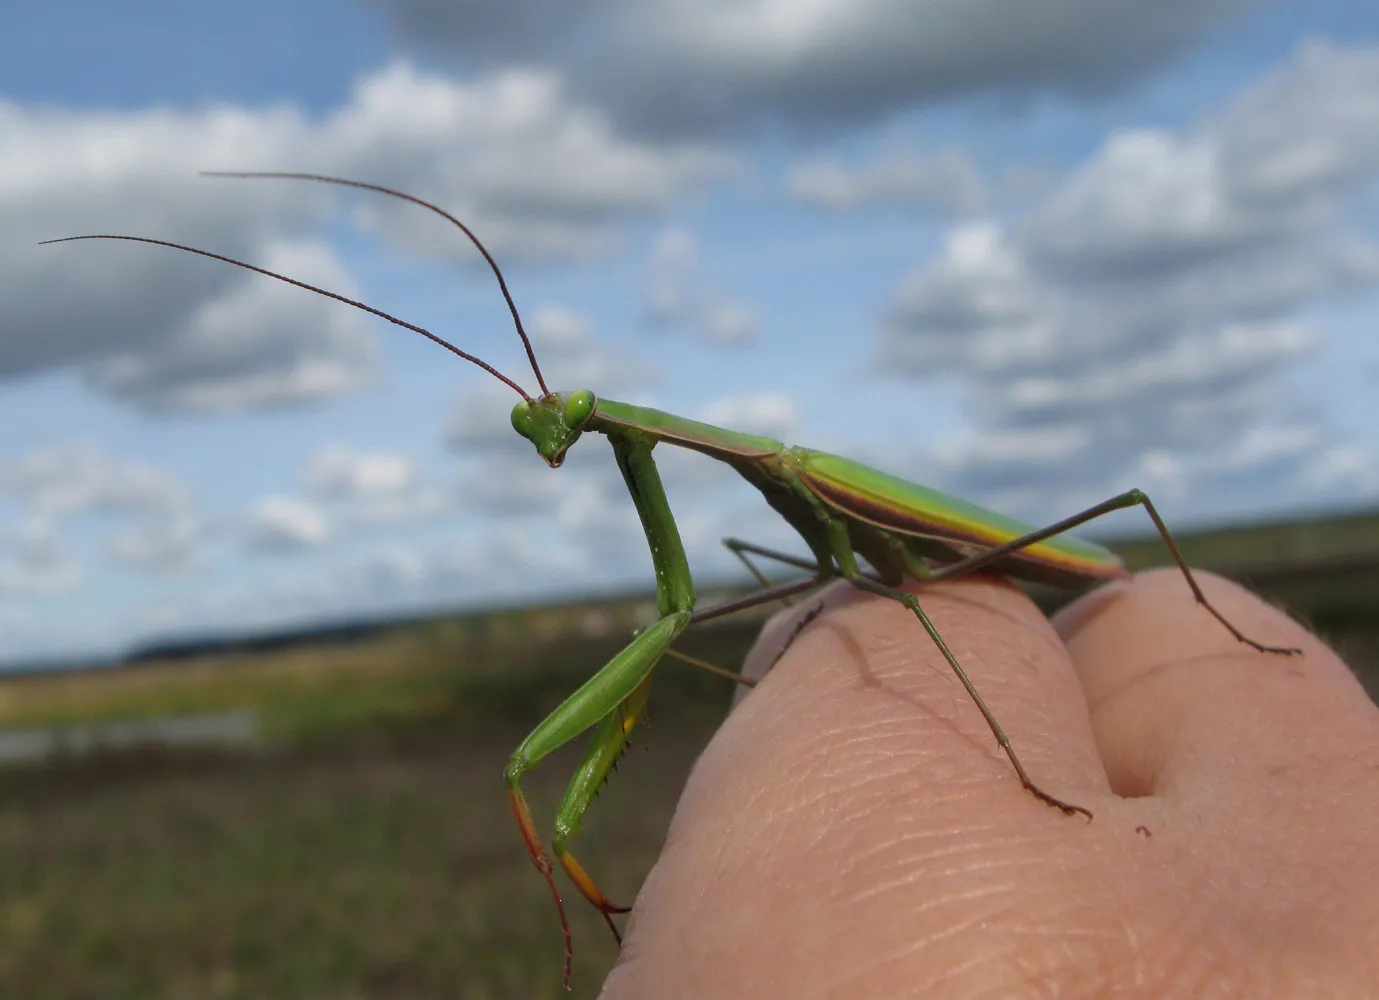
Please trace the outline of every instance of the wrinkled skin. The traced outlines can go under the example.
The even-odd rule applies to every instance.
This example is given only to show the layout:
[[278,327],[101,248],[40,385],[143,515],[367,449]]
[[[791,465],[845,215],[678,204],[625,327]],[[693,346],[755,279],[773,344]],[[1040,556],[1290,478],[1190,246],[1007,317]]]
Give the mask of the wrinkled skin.
[[[1240,645],[1193,602],[1178,573],[1159,570],[1087,595],[1048,623],[1016,589],[987,577],[915,590],[1000,720],[1035,781],[1096,814],[1092,823],[1045,806],[1021,788],[980,717],[905,608],[837,586],[824,595],[829,607],[803,631],[761,685],[742,700],[701,758],[681,800],[664,852],[637,901],[619,964],[606,983],[603,998],[837,998],[1376,997],[1379,987],[1379,713],[1335,653],[1281,613],[1227,582],[1202,574],[1207,594],[1236,625],[1259,641],[1302,647],[1302,656],[1262,655]],[[769,662],[792,625],[778,616],[749,659],[749,672]]]

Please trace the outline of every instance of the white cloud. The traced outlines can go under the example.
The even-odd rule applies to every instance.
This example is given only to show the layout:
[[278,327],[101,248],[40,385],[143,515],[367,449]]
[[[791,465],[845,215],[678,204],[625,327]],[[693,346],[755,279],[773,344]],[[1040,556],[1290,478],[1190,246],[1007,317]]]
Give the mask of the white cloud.
[[797,432],[798,414],[794,400],[782,393],[759,393],[721,399],[706,407],[699,418],[705,422],[731,430],[788,440]]
[[292,572],[275,578],[258,591],[236,594],[231,605],[192,610],[191,618],[213,616],[236,628],[275,628],[305,617],[337,618],[351,613],[375,616],[427,606],[446,605],[458,600],[529,601],[547,598],[574,576],[595,587],[626,576],[626,563],[614,565],[592,548],[566,534],[539,536],[513,523],[460,538],[441,537],[424,542],[395,540],[333,561],[329,571]]
[[268,551],[296,551],[320,547],[332,538],[330,527],[324,515],[317,507],[304,501],[282,496],[273,496],[265,499],[258,504],[250,516],[247,528],[248,541],[254,547]]
[[184,513],[147,523],[116,533],[111,541],[109,551],[114,558],[142,570],[165,574],[186,572],[205,568],[211,562],[207,546],[211,532],[209,527],[192,514]]
[[425,557],[419,550],[399,545],[393,545],[374,553],[367,562],[359,568],[369,590],[381,591],[404,589],[411,590],[424,583],[434,572],[434,568],[428,565]]
[[[359,313],[343,308],[321,312],[315,297],[278,282],[247,275],[223,294],[198,306],[180,330],[157,353],[139,349],[114,353],[83,367],[93,385],[115,397],[151,410],[188,412],[245,409],[323,398],[348,392],[374,381],[377,360],[373,337]],[[328,247],[314,242],[302,244],[271,243],[262,249],[262,266],[344,294],[352,291],[350,282]]]
[[332,505],[338,515],[335,519],[340,529],[422,520],[455,511],[460,502],[454,490],[439,487],[430,482],[413,459],[391,452],[361,453],[346,445],[332,444],[319,449],[307,462],[302,475],[302,484],[307,493]]
[[816,157],[792,167],[787,178],[787,190],[791,196],[802,202],[834,211],[853,210],[873,206],[905,206],[962,215],[978,212],[987,206],[989,195],[975,164],[965,153],[951,146],[929,152],[900,146],[886,150],[867,162],[849,168],[832,156]]
[[1372,97],[1379,89],[1379,50],[1372,48],[1341,49],[1324,43],[1306,43],[1281,67],[1248,89],[1224,111],[1180,135],[1152,129],[1118,133],[1038,212],[1024,237],[1029,253],[1044,263],[1092,274],[1139,273],[1164,268],[1188,269],[1230,253],[1253,260],[1259,244],[1295,244],[1324,234],[1343,200],[1354,196],[1379,167],[1379,110]]
[[1114,133],[1093,160],[1071,176],[1035,219],[1039,251],[1045,256],[1095,270],[1164,266],[1188,266],[1268,236],[1271,220],[1230,198],[1218,150],[1208,137],[1181,137],[1158,131],[1144,130]]
[[656,377],[655,369],[635,358],[627,348],[613,348],[599,339],[591,319],[583,314],[559,305],[547,304],[536,311],[531,331],[537,356],[551,388],[556,391],[587,388],[604,395],[638,389]]
[[732,299],[706,285],[702,277],[699,249],[694,237],[682,229],[670,229],[659,235],[651,250],[644,296],[649,320],[659,326],[690,331],[717,345],[737,346],[754,339],[759,326],[759,319],[755,309]]
[[559,66],[576,92],[647,132],[742,128],[772,121],[803,129],[860,123],[917,104],[997,92],[1025,100],[1030,94],[1050,91],[1097,97],[1156,68],[1234,14],[1259,5],[1251,0],[1163,0],[1154,4],[1108,4],[1098,0],[1042,0],[1038,3],[1012,3],[1002,0],[756,0],[617,0],[596,4],[551,0],[493,5],[443,3],[436,0],[372,0],[393,17],[401,31],[431,51],[442,50],[465,65],[543,64]]
[[[155,412],[221,410],[318,399],[358,389],[377,374],[370,320],[346,307],[228,266],[157,247],[92,243],[34,247],[39,240],[96,232],[144,235],[202,247],[349,293],[348,276],[315,235],[334,215],[341,191],[302,183],[197,179],[196,170],[254,167],[308,168],[400,187],[444,204],[465,219],[501,258],[585,258],[613,246],[620,222],[658,211],[678,195],[722,174],[728,160],[705,144],[653,143],[626,138],[594,109],[571,101],[554,74],[509,70],[463,84],[398,63],[362,79],[349,103],[315,121],[295,108],[68,112],[0,102],[0,225],[8,239],[0,251],[0,298],[7,302],[6,335],[0,339],[0,375],[75,369],[96,389]],[[377,197],[360,201],[356,219],[413,253],[483,266],[463,235],[415,206]]]
[[[1180,133],[1145,129],[1115,134],[1019,223],[969,222],[952,229],[941,256],[909,277],[896,292],[883,362],[922,377],[953,371],[970,375],[979,435],[942,453],[939,475],[950,488],[983,497],[1010,496],[1019,482],[1042,481],[1044,496],[1080,506],[1133,484],[1132,476],[1168,467],[1147,457],[1171,455],[1174,479],[1229,505],[1272,479],[1272,495],[1300,498],[1317,482],[1367,482],[1368,471],[1351,466],[1347,447],[1291,402],[1283,378],[1319,347],[1321,336],[1304,312],[1327,298],[1379,284],[1379,249],[1347,225],[1346,210],[1379,172],[1379,48],[1345,50],[1310,44],[1221,112]],[[1333,480],[1315,469],[1351,469]]]
[[194,510],[191,490],[170,474],[147,463],[114,458],[88,442],[76,442],[34,450],[14,462],[0,466],[0,491],[14,496],[26,506],[26,516],[9,550],[4,575],[12,588],[53,593],[74,585],[81,575],[61,534],[75,518],[96,516],[117,522],[105,548],[115,560],[148,572],[175,572],[201,568],[209,564],[208,544],[213,531]]
[[537,348],[556,354],[577,354],[589,350],[593,341],[592,321],[586,316],[559,305],[549,304],[536,309],[531,326],[530,334]]
[[[439,76],[421,74],[406,64],[395,64],[361,81],[352,103],[321,127],[319,160],[326,159],[329,169],[411,191],[421,191],[467,221],[495,254],[575,258],[594,255],[609,247],[609,222],[659,209],[676,195],[724,172],[730,163],[717,149],[695,144],[654,145],[622,137],[600,112],[571,100],[558,74],[509,68],[465,86]],[[361,219],[382,228],[419,254],[447,256],[473,264],[473,251],[453,233],[409,206],[370,200],[361,208]]]
[[70,591],[81,582],[83,575],[51,522],[35,518],[0,537],[0,590],[30,596],[61,594]]
[[352,497],[402,493],[415,485],[419,477],[414,463],[405,456],[386,452],[360,453],[345,445],[333,444],[321,449],[309,459],[303,476],[304,486],[310,492],[326,497]]
[[190,495],[185,486],[166,473],[146,463],[120,461],[107,456],[91,443],[76,442],[32,451],[17,461],[0,466],[0,490],[25,500],[37,517],[47,520],[92,512],[165,512],[183,509],[190,503]]

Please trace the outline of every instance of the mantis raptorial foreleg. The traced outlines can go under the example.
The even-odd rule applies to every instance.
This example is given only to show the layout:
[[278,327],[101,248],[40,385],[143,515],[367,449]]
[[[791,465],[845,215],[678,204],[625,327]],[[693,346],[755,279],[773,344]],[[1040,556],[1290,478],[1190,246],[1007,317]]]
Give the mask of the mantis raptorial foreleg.
[[583,759],[571,780],[555,820],[552,850],[564,870],[585,897],[602,913],[611,932],[620,944],[621,936],[610,915],[629,911],[630,907],[618,905],[607,899],[584,868],[567,848],[568,842],[580,832],[584,815],[627,745],[631,733],[643,715],[650,689],[651,675],[649,671],[628,696],[604,717],[591,741]]
[[565,846],[569,838],[577,833],[585,811],[623,750],[644,706],[651,671],[668,645],[688,626],[689,612],[682,609],[662,617],[633,639],[631,643],[537,726],[512,755],[505,772],[512,808],[531,861],[546,880],[559,912],[565,940],[566,978],[568,982],[573,954],[570,929],[559,892],[554,882],[552,861],[546,851],[520,785],[520,777],[550,753],[579,736],[592,725],[601,723],[559,809],[554,854],[585,898],[605,915],[626,910],[608,900]]
[[695,598],[687,560],[651,454],[652,444],[630,437],[610,437],[620,469],[646,533],[657,580],[659,618],[633,638],[630,643],[535,728],[513,754],[505,773],[512,807],[531,860],[547,882],[559,912],[565,940],[565,976],[568,984],[573,954],[569,924],[553,876],[553,867],[520,787],[520,778],[543,758],[593,726],[598,726],[582,763],[568,787],[558,811],[552,852],[583,896],[603,914],[616,937],[618,933],[609,915],[628,909],[610,902],[567,847],[568,841],[578,833],[584,815],[624,748],[645,706],[652,670],[671,643],[689,626]]

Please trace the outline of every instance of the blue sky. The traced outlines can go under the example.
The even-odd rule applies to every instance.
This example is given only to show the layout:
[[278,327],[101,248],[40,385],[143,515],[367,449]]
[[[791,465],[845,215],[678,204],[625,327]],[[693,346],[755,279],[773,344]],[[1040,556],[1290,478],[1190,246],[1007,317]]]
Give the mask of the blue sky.
[[[587,440],[553,473],[506,426],[515,393],[421,339],[329,302],[214,262],[127,243],[36,245],[43,238],[113,231],[194,243],[354,295],[438,332],[531,385],[496,287],[460,234],[411,206],[294,183],[197,178],[207,168],[317,171],[397,186],[445,205],[472,225],[503,264],[550,381],[843,453],[1035,522],[1047,521],[1139,485],[1182,527],[1379,503],[1379,244],[1379,12],[1372,4],[1066,0],[810,0],[467,3],[407,0],[49,5],[8,4],[0,48],[0,611],[6,662],[113,654],[148,640],[650,586],[649,558],[604,441]],[[716,540],[729,533],[785,544],[789,536],[750,489],[707,460],[657,450],[696,573],[713,582],[734,572]],[[1097,529],[1119,535],[1146,529],[1133,511]]]

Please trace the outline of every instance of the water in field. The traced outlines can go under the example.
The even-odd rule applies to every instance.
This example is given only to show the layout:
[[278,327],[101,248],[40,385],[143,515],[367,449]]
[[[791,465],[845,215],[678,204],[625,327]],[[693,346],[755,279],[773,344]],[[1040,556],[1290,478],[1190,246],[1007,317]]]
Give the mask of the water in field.
[[0,765],[38,761],[60,756],[72,756],[143,747],[158,748],[201,747],[249,747],[261,741],[261,730],[257,713],[244,710],[174,717],[122,719],[93,723],[0,730]]

